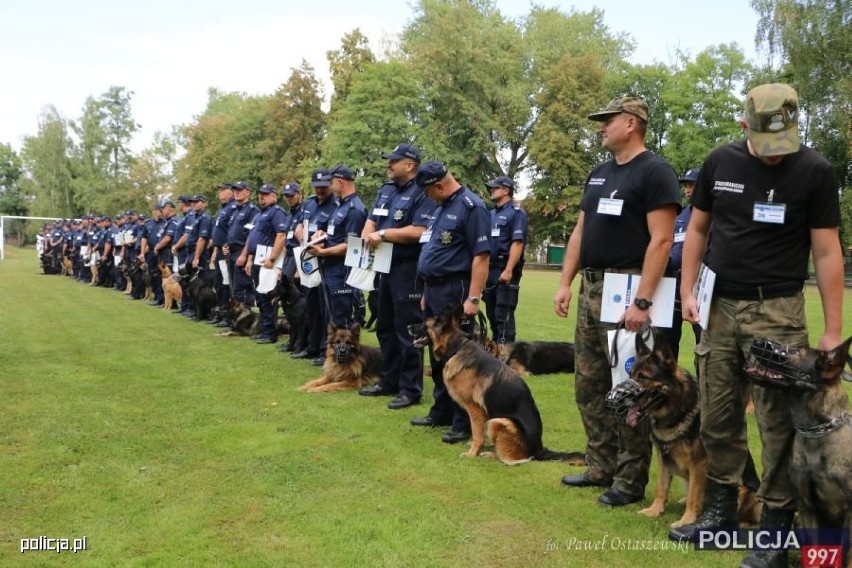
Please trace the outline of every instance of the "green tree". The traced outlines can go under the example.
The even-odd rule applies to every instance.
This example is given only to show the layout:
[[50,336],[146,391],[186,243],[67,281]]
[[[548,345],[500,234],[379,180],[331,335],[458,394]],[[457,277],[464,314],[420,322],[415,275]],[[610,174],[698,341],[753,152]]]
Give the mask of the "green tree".
[[[0,214],[22,216],[27,215],[28,209],[28,203],[19,183],[23,174],[23,165],[21,159],[10,145],[0,143]],[[23,238],[25,226],[25,220],[8,220],[5,230],[16,235],[18,244],[23,244]]]
[[38,121],[38,134],[25,137],[21,154],[27,180],[21,180],[24,192],[33,197],[31,213],[38,216],[57,217],[70,217],[80,213],[81,209],[76,205],[73,186],[72,166],[70,157],[73,149],[68,130],[68,124],[55,107],[49,106],[43,109]]
[[330,114],[334,115],[335,111],[346,99],[351,89],[356,74],[363,72],[366,66],[374,62],[376,58],[370,49],[368,40],[358,28],[342,37],[341,46],[338,50],[330,50],[325,53],[329,63],[333,92],[331,97]]
[[310,169],[320,157],[320,143],[324,133],[325,115],[321,107],[323,97],[319,82],[311,65],[303,60],[300,68],[293,68],[289,78],[266,103],[263,114],[263,126],[262,137],[256,142],[255,151],[259,159],[260,175],[264,182],[279,185],[291,179],[306,179],[304,168]]
[[179,143],[178,139],[179,133],[176,128],[171,133],[155,132],[151,145],[143,150],[139,155],[135,156],[128,175],[130,186],[128,207],[147,209],[173,195],[176,184],[174,172]]

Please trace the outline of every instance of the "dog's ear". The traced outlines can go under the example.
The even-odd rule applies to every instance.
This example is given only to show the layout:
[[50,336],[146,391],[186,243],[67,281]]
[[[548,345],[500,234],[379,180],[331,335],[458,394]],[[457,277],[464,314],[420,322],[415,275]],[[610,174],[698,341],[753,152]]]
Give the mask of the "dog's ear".
[[455,304],[451,306],[452,312],[451,311],[453,321],[460,325],[462,320],[464,317],[463,304]]
[[839,377],[848,360],[850,345],[852,345],[852,337],[849,337],[846,341],[829,351],[824,352],[824,356],[820,357],[820,363],[824,376],[833,377]]
[[329,322],[327,331],[328,337],[330,337],[338,330],[337,326],[333,323]]
[[349,328],[351,332],[356,339],[359,338],[360,334],[361,327],[359,323],[356,322]]

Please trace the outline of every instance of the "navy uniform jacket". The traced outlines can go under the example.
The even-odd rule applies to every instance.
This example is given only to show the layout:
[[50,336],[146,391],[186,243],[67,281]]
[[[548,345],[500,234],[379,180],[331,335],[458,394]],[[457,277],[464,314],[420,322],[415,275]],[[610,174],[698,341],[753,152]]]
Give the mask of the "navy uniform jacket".
[[670,252],[670,267],[677,270],[681,269],[683,246],[687,229],[692,213],[692,205],[687,205],[676,218],[675,225],[675,229],[673,243]]
[[153,252],[154,245],[157,245],[162,236],[162,230],[166,222],[162,218],[159,220],[149,219],[145,222],[144,229],[139,238],[140,243],[143,237],[147,239],[148,247],[148,251]]
[[200,238],[209,239],[211,231],[212,221],[209,215],[204,211],[200,213],[195,213],[192,226],[185,226],[188,236],[186,245],[188,250],[194,254],[195,248],[198,241]]
[[85,229],[81,228],[74,231],[74,236],[73,245],[76,251],[79,252],[82,246],[86,246],[86,237],[87,237]]
[[304,207],[304,203],[300,201],[300,203],[291,208],[289,212],[290,216],[287,233],[286,248],[291,251],[301,245],[295,235],[295,228],[303,221]]
[[157,241],[159,241],[167,236],[171,237],[171,240],[168,246],[173,246],[180,237],[181,233],[179,228],[180,220],[177,215],[173,215],[172,217],[166,218],[160,228]]
[[512,243],[516,241],[526,242],[527,234],[527,216],[525,211],[513,201],[509,201],[503,205],[490,210],[490,225],[491,229],[490,238],[491,262],[505,265]]
[[176,244],[179,239],[186,233],[187,237],[194,227],[195,215],[195,211],[188,211],[183,218],[179,220],[176,229],[175,237],[173,242]]
[[[356,192],[339,201],[338,206],[333,213],[328,223],[326,247],[335,246],[346,242],[349,235],[353,235],[360,238],[367,216],[365,207]],[[324,257],[327,263],[334,264],[344,264],[345,256],[330,256]]]
[[249,235],[249,251],[252,255],[258,245],[269,246],[273,246],[275,242],[277,234],[286,232],[288,224],[288,214],[277,204],[275,204],[260,210],[259,214],[254,219],[254,226]]
[[437,207],[434,214],[435,220],[422,237],[425,242],[419,258],[418,269],[419,274],[426,279],[456,276],[469,276],[473,257],[484,252],[490,252],[489,235],[489,216],[482,200],[467,188],[462,186]]
[[[384,184],[380,189],[368,218],[375,223],[377,230],[392,228],[399,228],[413,225],[426,227],[432,222],[432,218],[436,205],[433,201],[425,196],[423,188],[417,185],[413,179],[401,187],[391,182]],[[393,261],[404,259],[418,259],[421,249],[421,242],[407,244],[394,243],[392,257]]]
[[214,246],[220,248],[229,242],[227,238],[232,217],[237,207],[237,201],[232,199],[221,207],[217,213],[213,222],[212,233],[212,242]]
[[234,201],[234,207],[231,212],[231,216],[228,221],[228,231],[226,237],[227,244],[232,248],[241,248],[246,244],[249,233],[253,226],[253,221],[260,210],[257,206],[247,200],[244,204],[240,205]]
[[305,203],[302,212],[303,221],[308,221],[308,234],[304,236],[308,242],[313,234],[319,230],[326,231],[329,219],[337,206],[336,198],[329,196],[321,205],[315,196],[311,196]]

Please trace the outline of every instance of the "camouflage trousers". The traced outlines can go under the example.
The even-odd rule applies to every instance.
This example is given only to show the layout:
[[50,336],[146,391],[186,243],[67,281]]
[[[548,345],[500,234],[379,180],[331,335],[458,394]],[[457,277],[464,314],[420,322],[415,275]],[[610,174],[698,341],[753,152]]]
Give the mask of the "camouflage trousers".
[[[701,415],[701,438],[708,455],[708,477],[719,483],[739,484],[747,460],[748,446],[745,416],[749,382],[743,371],[744,361],[754,336],[765,337],[782,343],[802,346],[808,344],[803,294],[752,302],[718,297],[713,299],[708,325],[696,350],[700,383]],[[787,392],[753,385],[756,418],[762,445],[763,476],[758,494],[765,504],[776,509],[795,509],[795,491],[789,476],[788,467],[794,435]]]
[[630,495],[643,495],[648,481],[648,473],[651,455],[651,443],[649,421],[642,421],[635,429],[623,424],[606,408],[605,398],[612,385],[611,369],[608,357],[607,331],[615,328],[615,324],[600,322],[603,280],[595,281],[584,275],[579,298],[575,337],[575,396],[587,438],[586,455],[588,466],[586,475],[590,480],[603,483],[611,483],[611,487]]

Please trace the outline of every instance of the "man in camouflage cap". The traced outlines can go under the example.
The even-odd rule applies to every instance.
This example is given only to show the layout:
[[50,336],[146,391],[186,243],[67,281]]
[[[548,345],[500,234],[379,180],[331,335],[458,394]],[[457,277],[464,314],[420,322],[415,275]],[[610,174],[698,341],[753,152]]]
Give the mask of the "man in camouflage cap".
[[[808,258],[812,253],[826,325],[817,348],[832,349],[841,343],[842,322],[843,272],[839,235],[840,211],[836,177],[830,163],[810,148],[800,145],[797,132],[798,108],[796,92],[786,84],[759,85],[748,93],[742,125],[747,139],[719,147],[709,154],[701,168],[693,198],[693,211],[684,242],[681,291],[684,320],[698,322],[698,304],[693,291],[702,263],[716,274],[708,325],[695,352],[702,385],[700,435],[708,456],[707,483],[703,511],[695,523],[671,530],[671,539],[693,540],[700,529],[737,526],[737,493],[749,451],[744,415],[749,381],[741,371],[753,337],[761,336],[791,346],[807,346],[808,336],[804,313],[803,282],[808,276]],[[796,492],[789,473],[790,452],[795,431],[791,420],[788,393],[755,385],[753,393],[762,445],[763,477],[758,495],[763,502],[761,528],[790,529],[796,506]],[[786,550],[754,551],[741,565],[747,567],[787,565]]]

